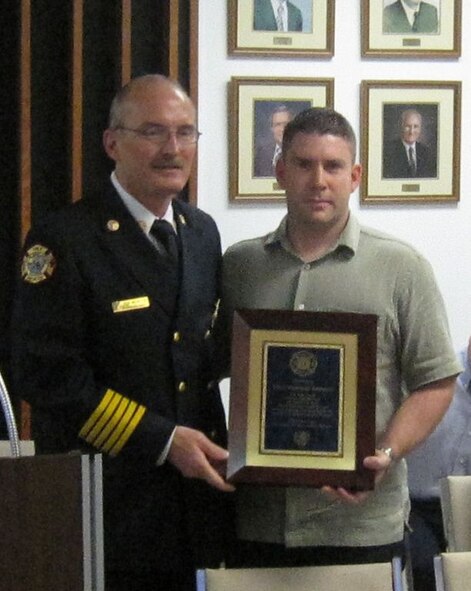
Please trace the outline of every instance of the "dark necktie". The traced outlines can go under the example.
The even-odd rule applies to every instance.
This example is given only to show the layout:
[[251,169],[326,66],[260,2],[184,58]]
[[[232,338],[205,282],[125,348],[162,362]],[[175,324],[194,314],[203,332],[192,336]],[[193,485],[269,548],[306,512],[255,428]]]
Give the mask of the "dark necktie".
[[417,27],[418,11],[415,11],[412,25],[412,31],[417,31]]
[[150,232],[164,248],[169,259],[176,262],[178,259],[178,255],[177,236],[171,224],[163,219],[160,219],[153,222]]
[[416,176],[416,163],[414,157],[414,151],[412,147],[409,147],[408,151],[409,161],[409,167],[411,175],[412,176]]

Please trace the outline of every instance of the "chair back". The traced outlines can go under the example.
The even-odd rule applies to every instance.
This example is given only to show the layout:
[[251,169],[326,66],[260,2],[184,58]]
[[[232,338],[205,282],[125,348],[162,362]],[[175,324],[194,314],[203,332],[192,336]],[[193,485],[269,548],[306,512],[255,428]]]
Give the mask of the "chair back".
[[282,568],[217,569],[213,570],[209,569],[198,572],[198,591],[238,591],[242,590],[273,591],[403,591],[400,558],[395,562],[368,564],[320,566],[310,567]]
[[445,535],[447,542],[447,548],[449,552],[456,552],[471,551],[471,475],[467,476],[451,476],[441,479],[440,484],[440,493]]
[[471,552],[447,552],[435,557],[434,562],[436,585],[436,591],[464,591],[471,588]]

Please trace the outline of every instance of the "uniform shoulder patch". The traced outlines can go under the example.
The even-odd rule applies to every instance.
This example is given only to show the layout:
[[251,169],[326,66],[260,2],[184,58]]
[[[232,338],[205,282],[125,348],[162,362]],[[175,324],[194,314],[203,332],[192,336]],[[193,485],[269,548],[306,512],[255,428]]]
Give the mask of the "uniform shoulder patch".
[[52,276],[56,267],[56,260],[52,252],[46,247],[40,244],[36,244],[28,248],[23,258],[21,269],[21,274],[24,281],[30,283],[35,284],[44,281]]

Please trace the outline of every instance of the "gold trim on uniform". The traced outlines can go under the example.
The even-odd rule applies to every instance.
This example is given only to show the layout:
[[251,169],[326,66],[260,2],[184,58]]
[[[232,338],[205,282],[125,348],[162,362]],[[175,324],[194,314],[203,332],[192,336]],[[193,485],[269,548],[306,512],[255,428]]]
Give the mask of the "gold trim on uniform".
[[218,298],[215,303],[214,308],[213,314],[212,315],[213,321],[217,319],[219,312],[221,300]]
[[181,333],[179,331],[175,331],[173,334],[173,342],[176,343],[180,342],[181,338]]
[[139,423],[143,416],[146,411],[145,407],[139,406],[136,412],[130,421],[124,432],[110,452],[111,456],[117,455],[125,444],[128,439]]
[[178,216],[180,224],[182,225],[186,225],[186,217],[185,219],[184,215],[180,214]]
[[220,307],[220,302],[221,302],[220,298],[216,300],[213,311],[211,319],[211,329],[215,327],[214,326],[218,318]]
[[119,453],[137,427],[146,412],[146,408],[112,390],[108,389],[100,402],[81,429],[79,433],[80,437],[99,450],[113,456]]
[[103,444],[103,450],[108,453],[122,434],[126,428],[136,409],[138,405],[133,401],[126,401],[130,404],[122,405],[122,413],[120,417],[119,423],[119,427],[116,428],[108,438],[104,438],[102,440],[107,442]]
[[27,250],[23,258],[21,269],[21,273],[23,280],[29,283],[34,284],[41,282],[49,278],[53,275],[57,264],[54,256],[48,248],[40,244],[36,244]]
[[115,301],[111,303],[113,313],[120,313],[140,309],[148,308],[150,305],[150,301],[148,296],[143,296],[139,297],[123,300]]
[[107,221],[107,229],[112,232],[118,231],[120,227],[120,223],[116,220],[112,219]]

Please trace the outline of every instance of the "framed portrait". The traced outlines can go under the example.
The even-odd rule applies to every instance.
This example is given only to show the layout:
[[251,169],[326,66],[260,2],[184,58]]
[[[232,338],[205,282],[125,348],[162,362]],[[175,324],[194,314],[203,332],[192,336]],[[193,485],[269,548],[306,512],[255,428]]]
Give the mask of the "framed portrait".
[[302,57],[332,57],[334,50],[334,28],[335,0],[287,0],[277,11],[270,0],[228,0],[228,55],[240,54],[245,55],[265,55],[285,57],[291,56]]
[[460,186],[460,134],[461,112],[461,81],[436,82],[432,81],[362,81],[361,86],[361,155],[364,169],[361,190],[361,203],[382,203],[387,202],[406,203],[459,202]]
[[231,201],[278,201],[284,199],[284,192],[279,186],[275,177],[274,167],[280,152],[282,137],[285,125],[298,113],[310,107],[333,107],[334,79],[232,77],[229,83],[229,195]]
[[362,57],[419,57],[430,58],[449,57],[453,58],[461,56],[461,25],[462,21],[461,0],[409,0],[410,8],[405,9],[403,3],[399,0],[362,0],[361,7],[361,35]]

